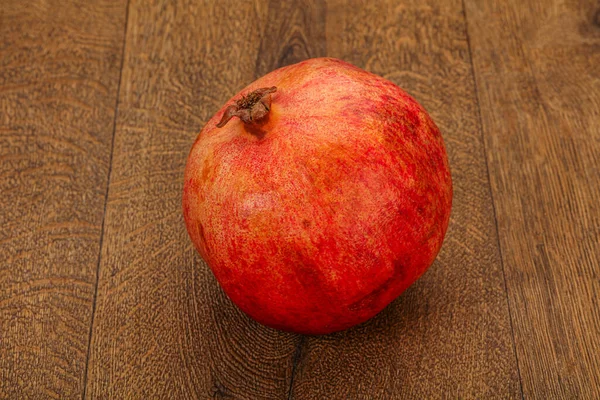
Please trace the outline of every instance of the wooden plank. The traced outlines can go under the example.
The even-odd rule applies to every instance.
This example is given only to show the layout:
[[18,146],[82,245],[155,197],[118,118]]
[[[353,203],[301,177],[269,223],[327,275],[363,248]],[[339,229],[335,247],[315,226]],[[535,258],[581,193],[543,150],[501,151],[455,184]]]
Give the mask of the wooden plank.
[[270,31],[285,19],[303,38],[305,28],[296,8],[276,2],[198,2],[183,0],[169,1],[131,1],[111,179],[89,370],[87,398],[208,398],[281,399],[287,396],[292,373],[292,359],[299,340],[298,336],[265,328],[246,317],[225,296],[208,268],[196,253],[185,230],[181,208],[183,173],[188,152],[201,127],[229,98],[264,71],[302,56],[295,47],[277,47],[278,33]]
[[86,1],[22,1],[2,0],[0,7],[0,388],[0,398],[81,398],[83,389],[107,181],[125,21],[125,8],[120,1],[99,0],[91,4]]
[[550,399],[600,398],[600,320],[598,267],[600,263],[600,114],[600,10],[596,0],[534,0],[522,1],[511,0],[502,2],[467,1],[467,14],[487,152],[514,327],[517,352],[525,396],[529,398]]
[[288,0],[284,1],[276,0],[269,0],[268,15],[266,21],[256,64],[256,78],[260,77],[275,69],[296,63],[309,58],[322,57],[326,56],[326,4],[324,0]]
[[413,2],[409,1],[342,1],[330,0],[327,11],[327,45],[329,55],[342,58],[394,81],[416,97],[429,111],[443,133],[449,155],[454,184],[454,204],[448,235],[436,262],[420,280],[378,316],[359,327],[329,336],[307,338],[294,376],[293,395],[298,399],[494,398],[520,398],[520,390],[506,295],[482,142],[464,18],[459,0]]

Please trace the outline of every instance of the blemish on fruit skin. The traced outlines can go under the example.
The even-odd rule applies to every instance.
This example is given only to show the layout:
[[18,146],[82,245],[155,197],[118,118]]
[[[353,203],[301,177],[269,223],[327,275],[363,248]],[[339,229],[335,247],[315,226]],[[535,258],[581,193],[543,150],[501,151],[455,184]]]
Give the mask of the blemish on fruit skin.
[[199,222],[197,224],[197,228],[199,236],[201,240],[202,244],[204,244],[205,247],[206,245],[206,238],[205,238],[203,225]]
[[209,160],[208,159],[204,161],[204,163],[201,176],[202,181],[206,182],[210,180],[210,178],[212,166]]

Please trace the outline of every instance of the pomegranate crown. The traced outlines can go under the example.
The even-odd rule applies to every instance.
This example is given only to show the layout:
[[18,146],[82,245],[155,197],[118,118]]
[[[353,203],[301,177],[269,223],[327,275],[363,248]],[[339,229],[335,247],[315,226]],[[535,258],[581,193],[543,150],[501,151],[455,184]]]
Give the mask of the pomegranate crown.
[[253,91],[237,100],[234,105],[231,105],[227,107],[220,121],[216,126],[220,128],[226,125],[232,117],[239,117],[241,121],[248,125],[259,124],[265,120],[269,113],[271,106],[271,94],[277,91],[277,87],[273,86],[274,87],[262,88]]

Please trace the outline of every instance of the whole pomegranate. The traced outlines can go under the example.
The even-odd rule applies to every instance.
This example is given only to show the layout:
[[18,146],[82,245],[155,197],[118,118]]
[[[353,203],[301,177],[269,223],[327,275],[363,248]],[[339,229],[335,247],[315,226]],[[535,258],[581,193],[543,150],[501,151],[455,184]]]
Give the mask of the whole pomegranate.
[[324,334],[348,328],[374,316],[412,284],[431,265],[440,249],[448,225],[452,198],[452,186],[447,157],[440,132],[423,107],[393,83],[337,59],[317,58],[275,70],[251,84],[212,117],[200,133],[190,152],[185,172],[183,203],[186,225],[191,239],[227,294],[243,311],[262,324],[283,330],[309,334]]

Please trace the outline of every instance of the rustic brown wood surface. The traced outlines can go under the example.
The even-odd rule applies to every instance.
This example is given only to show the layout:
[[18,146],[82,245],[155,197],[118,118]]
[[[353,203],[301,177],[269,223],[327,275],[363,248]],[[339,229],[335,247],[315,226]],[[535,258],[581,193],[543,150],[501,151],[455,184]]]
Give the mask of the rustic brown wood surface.
[[[0,398],[175,399],[327,399],[514,398],[551,399],[600,398],[600,278],[600,32],[600,4],[592,0],[428,1],[305,0],[207,1],[4,1],[0,3],[0,272]],[[245,316],[228,300],[188,239],[181,213],[182,176],[188,151],[201,127],[224,102],[255,78],[281,66],[324,55],[341,58],[390,79],[410,92],[428,109],[444,134],[454,180],[454,206],[448,236],[437,260],[425,276],[373,320],[348,331],[321,337],[306,337],[265,328]]]
[[83,390],[106,193],[125,20],[124,7],[120,1],[27,1],[2,0],[0,7],[0,398],[12,399],[45,398],[67,399],[80,398]]
[[508,291],[512,313],[518,360],[525,398],[599,399],[600,395],[600,210],[598,204],[600,197],[600,3],[594,0],[510,1],[500,2],[467,2],[467,15],[487,153]]

